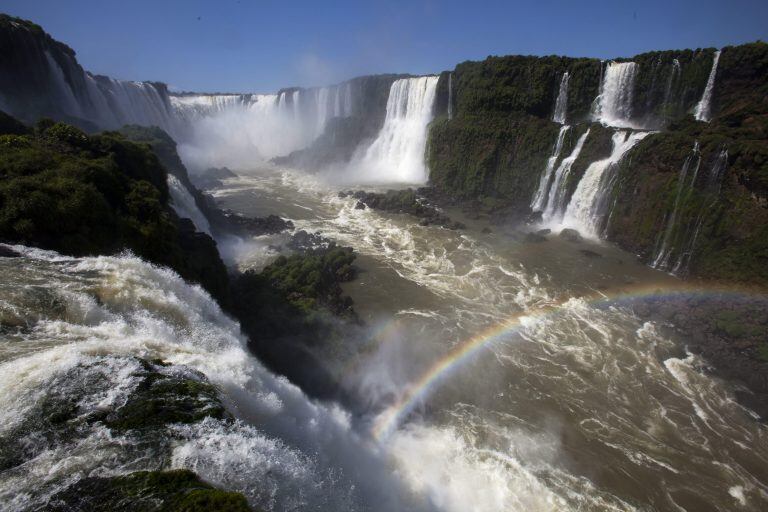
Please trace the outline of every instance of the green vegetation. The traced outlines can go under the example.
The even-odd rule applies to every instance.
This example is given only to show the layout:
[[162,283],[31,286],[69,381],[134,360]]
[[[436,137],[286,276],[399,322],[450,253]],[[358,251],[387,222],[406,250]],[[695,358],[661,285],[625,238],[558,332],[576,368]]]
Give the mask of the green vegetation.
[[501,57],[489,57],[483,61],[475,62],[467,61],[456,66],[453,78],[456,117],[485,115],[522,116],[535,116],[541,118],[551,118],[562,75],[568,70],[570,77],[568,119],[582,120],[587,116],[591,103],[598,91],[600,62],[596,59],[578,59],[555,56],[544,57],[526,56],[505,56]]
[[73,126],[42,119],[33,129],[24,129],[4,115],[0,120],[4,131],[0,136],[0,240],[39,247],[77,256],[116,253],[126,249],[151,262],[171,267],[185,278],[202,283],[214,296],[223,297],[226,287],[226,271],[217,253],[215,242],[205,235],[196,234],[183,226],[168,205],[169,195],[166,170],[148,146],[130,142],[118,133],[110,132],[89,136]]
[[185,470],[172,470],[168,471],[141,471],[114,477],[86,477],[53,497],[46,510],[55,511],[86,510],[97,512],[247,512],[252,510],[242,494],[219,490],[200,480],[193,472]]
[[328,248],[310,250],[305,253],[279,258],[260,272],[248,271],[236,278],[232,285],[233,309],[249,339],[249,348],[271,369],[286,376],[311,395],[321,397],[333,397],[338,391],[335,379],[327,373],[317,355],[318,351],[336,351],[347,328],[357,323],[351,298],[344,296],[339,283],[353,279],[356,272],[352,266],[355,256],[351,249],[337,246],[331,243]]

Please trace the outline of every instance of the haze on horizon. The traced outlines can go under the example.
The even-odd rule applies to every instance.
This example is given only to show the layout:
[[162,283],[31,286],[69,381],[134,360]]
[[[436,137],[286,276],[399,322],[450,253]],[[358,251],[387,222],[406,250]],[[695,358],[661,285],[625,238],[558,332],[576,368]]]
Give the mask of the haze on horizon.
[[267,92],[290,86],[325,85],[364,74],[391,73],[428,74],[452,68],[461,61],[482,59],[489,55],[525,54],[582,56],[608,58],[631,55],[652,50],[726,46],[767,38],[768,2],[758,0],[670,2],[651,0],[641,3],[543,1],[518,3],[495,1],[468,9],[463,2],[426,0],[411,2],[329,2],[321,6],[311,2],[256,2],[245,0],[152,2],[145,0],[122,2],[31,0],[4,0],[0,11],[40,23],[52,36],[74,48],[82,65],[89,71],[127,80],[154,80],[168,83],[172,89],[207,92]]

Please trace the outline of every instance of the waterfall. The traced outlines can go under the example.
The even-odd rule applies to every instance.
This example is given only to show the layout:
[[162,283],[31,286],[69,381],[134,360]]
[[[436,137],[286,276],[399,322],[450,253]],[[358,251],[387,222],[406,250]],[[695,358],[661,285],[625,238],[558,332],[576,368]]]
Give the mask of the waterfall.
[[453,74],[449,72],[448,87],[448,106],[447,108],[448,118],[450,121],[453,117],[453,93],[452,78]]
[[352,105],[353,103],[352,86],[351,82],[346,82],[344,85],[344,107],[343,116],[348,117],[353,116],[353,109]]
[[681,65],[678,59],[673,59],[673,62],[669,77],[666,85],[664,98],[663,103],[663,108],[668,109],[671,102],[672,89],[675,82],[680,77],[681,73]]
[[558,95],[555,103],[555,107],[553,117],[553,121],[564,125],[566,121],[569,78],[569,73],[565,71],[560,82]]
[[324,87],[317,90],[317,117],[316,121],[317,133],[318,135],[322,133],[325,127],[328,117],[329,89]]
[[299,120],[300,116],[300,106],[299,102],[300,96],[300,90],[296,90],[293,92],[292,99],[292,103],[294,118]]
[[212,236],[209,222],[203,213],[197,206],[194,198],[180,180],[173,175],[169,173],[167,180],[172,201],[171,205],[176,213],[182,218],[188,218],[193,222],[197,230]]
[[[723,147],[715,159],[706,180],[705,187],[702,193],[705,199],[700,203],[698,214],[694,223],[690,225],[688,230],[684,238],[683,249],[672,271],[675,274],[683,274],[687,272],[705,216],[715,205],[719,198],[723,178],[727,167],[728,153],[727,148]],[[693,189],[695,185],[697,174],[695,172],[690,184]]]
[[551,155],[548,159],[538,187],[531,204],[532,211],[541,211],[547,197],[555,165],[561,153],[565,136],[570,127],[564,124],[560,129]]
[[[678,176],[677,190],[673,209],[666,221],[666,226],[655,256],[651,266],[658,269],[665,270],[669,269],[673,248],[673,236],[679,214],[679,208],[684,191],[691,190],[697,177],[701,159],[698,140],[695,143],[691,154],[686,158]],[[686,184],[686,179],[691,163],[696,158],[696,164],[692,179],[689,184]]]
[[631,122],[635,80],[637,69],[636,62],[610,62],[605,70],[600,89],[600,93],[596,101],[595,119],[608,126],[629,128],[633,127]]
[[650,133],[648,132],[633,132],[618,130],[614,134],[612,140],[613,147],[611,154],[608,158],[590,164],[575,191],[564,215],[563,224],[578,229],[587,236],[598,237],[603,226],[603,222],[606,216],[608,201],[611,195],[614,174],[617,165],[628,151]]
[[540,209],[543,210],[543,220],[547,222],[558,221],[562,217],[566,199],[565,180],[579,155],[590,132],[588,128],[579,138],[570,155],[562,160],[554,174],[554,178],[545,201],[541,204]]
[[360,170],[365,178],[374,182],[391,182],[424,183],[428,177],[424,157],[428,125],[433,117],[433,109],[438,79],[435,75],[422,77],[399,79],[392,84],[386,108],[386,116],[384,124],[377,137],[365,151],[353,159],[352,166]]
[[714,54],[712,67],[701,99],[695,108],[694,115],[696,120],[708,122],[711,120],[711,104],[713,91],[715,83],[717,68],[721,52],[719,49]]

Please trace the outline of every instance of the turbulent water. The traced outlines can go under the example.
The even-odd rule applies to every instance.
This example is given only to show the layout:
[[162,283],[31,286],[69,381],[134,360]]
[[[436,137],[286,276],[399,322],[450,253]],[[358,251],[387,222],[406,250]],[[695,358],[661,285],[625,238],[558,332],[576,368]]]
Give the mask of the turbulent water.
[[[372,332],[347,351],[323,354],[331,370],[368,406],[357,413],[356,431],[379,446],[379,457],[410,492],[425,498],[433,509],[455,511],[542,510],[761,510],[768,499],[768,439],[752,416],[733,401],[727,386],[703,374],[699,358],[685,352],[664,325],[640,321],[632,312],[631,301],[592,302],[578,298],[594,289],[633,289],[639,286],[675,286],[676,280],[636,263],[633,257],[604,244],[587,245],[604,256],[596,260],[585,259],[576,245],[553,238],[545,244],[525,244],[503,235],[482,233],[483,220],[462,219],[459,212],[448,212],[469,224],[461,233],[419,224],[415,218],[356,209],[353,198],[338,199],[335,187],[290,171],[264,170],[228,180],[226,188],[216,191],[217,200],[228,207],[251,214],[275,213],[295,219],[298,228],[317,230],[359,251],[360,278],[346,287]],[[450,349],[517,313],[556,302],[564,304],[557,314],[528,316],[519,328],[497,336],[473,356],[453,364],[423,392],[413,408],[388,435],[375,430],[389,410]],[[275,239],[267,236],[240,253],[240,266],[258,268],[274,257]],[[620,146],[631,140],[622,132]]]
[[596,101],[596,109],[593,115],[597,120],[609,126],[624,127],[633,127],[632,120],[632,105],[634,94],[634,84],[637,71],[637,64],[633,62],[609,62],[605,70],[600,89],[600,93]]

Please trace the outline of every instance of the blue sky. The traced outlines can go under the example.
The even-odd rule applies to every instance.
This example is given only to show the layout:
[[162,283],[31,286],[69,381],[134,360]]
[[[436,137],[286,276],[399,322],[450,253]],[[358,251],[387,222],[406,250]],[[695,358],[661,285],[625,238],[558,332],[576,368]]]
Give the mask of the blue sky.
[[164,81],[176,89],[212,92],[269,92],[285,86],[321,85],[364,74],[392,72],[429,73],[453,68],[457,62],[507,54],[557,54],[605,58],[628,56],[648,50],[721,46],[768,38],[768,0],[628,1],[441,1],[435,0],[334,2],[330,1],[174,0],[0,0],[0,11],[33,20],[58,39],[73,47],[86,70],[123,79]]

